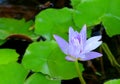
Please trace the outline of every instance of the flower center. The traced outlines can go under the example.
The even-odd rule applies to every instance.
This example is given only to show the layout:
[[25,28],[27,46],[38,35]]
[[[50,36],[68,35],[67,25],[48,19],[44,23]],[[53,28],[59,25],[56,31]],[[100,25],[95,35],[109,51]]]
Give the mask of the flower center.
[[73,41],[73,45],[77,47],[78,46],[80,45],[79,40],[76,38],[74,38]]
[[72,37],[71,42],[70,40],[69,51],[70,55],[75,56],[73,57],[78,58],[79,55],[82,51],[80,40],[77,36],[76,37]]

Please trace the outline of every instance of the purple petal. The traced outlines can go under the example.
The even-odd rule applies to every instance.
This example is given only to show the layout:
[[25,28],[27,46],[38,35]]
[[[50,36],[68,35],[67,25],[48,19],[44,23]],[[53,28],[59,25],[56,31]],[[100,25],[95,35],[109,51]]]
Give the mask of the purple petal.
[[69,56],[66,56],[66,60],[71,61],[75,61],[75,59]]
[[86,25],[84,25],[81,30],[80,33],[80,38],[82,42],[82,44],[86,42]]
[[66,54],[69,54],[67,53],[68,51],[67,52],[68,45],[67,41],[66,41],[62,38],[56,35],[54,35],[54,37],[62,51]]
[[92,37],[87,40],[88,42],[88,43],[92,41],[98,41],[103,37],[101,36],[95,36],[93,37]]
[[90,38],[86,41],[85,46],[83,52],[86,53],[87,53],[95,49],[101,45],[102,43],[102,41],[98,41],[101,39],[101,36],[95,36]]
[[72,27],[69,27],[69,41],[70,43],[72,39],[79,34],[76,30],[75,32]]
[[84,55],[86,56],[83,58],[81,58],[81,61],[85,61],[89,60],[103,56],[101,55],[103,54],[96,52],[90,52]]
[[68,51],[69,55],[74,56],[76,59],[75,55],[76,56],[80,54],[81,46],[79,45],[76,46],[72,44],[69,44],[68,49]]
[[70,39],[73,37],[74,31],[72,27],[69,27],[69,41],[70,43]]

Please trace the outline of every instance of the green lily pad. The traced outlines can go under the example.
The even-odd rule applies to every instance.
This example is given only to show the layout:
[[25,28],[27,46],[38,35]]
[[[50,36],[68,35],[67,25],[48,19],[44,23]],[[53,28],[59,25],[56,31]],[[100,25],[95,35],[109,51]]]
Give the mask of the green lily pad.
[[27,22],[23,19],[19,20],[7,18],[0,18],[0,40],[4,40],[9,36],[15,34],[20,34],[30,37],[32,39],[36,38],[34,37],[36,36],[32,33],[34,32],[28,29],[33,25],[33,21],[29,21]]
[[[60,79],[60,80],[63,79],[70,79],[76,77],[78,77],[75,67],[74,62],[70,62],[66,60],[65,61],[65,56],[61,50],[59,48],[56,42],[54,41],[46,41],[44,42],[40,42],[32,43],[28,48],[26,51],[26,52],[23,59],[22,63],[26,69],[27,68],[29,70],[33,70],[35,72],[41,72],[45,74],[48,74],[50,77]],[[80,65],[81,73],[84,69],[82,65],[81,63]]]
[[[82,24],[87,24],[87,26],[92,26],[98,24],[102,22],[105,28],[108,35],[111,36],[117,35],[120,34],[120,32],[118,31],[120,24],[119,26],[120,20],[120,11],[118,11],[120,8],[119,3],[120,5],[120,0],[111,0],[113,1],[105,0],[81,0],[81,1],[75,8],[75,10],[77,11],[73,12],[73,19],[76,25],[77,26],[81,28],[84,25]],[[75,4],[74,0],[73,1]]]
[[105,84],[120,84],[120,79],[112,79],[114,80],[110,80],[104,83]]
[[119,22],[120,24],[120,17],[114,16],[110,14],[106,14],[105,16],[104,14],[103,23],[103,24],[108,35],[112,37],[114,35],[120,35],[119,26],[120,26]]
[[105,14],[102,18],[103,25],[105,26],[106,31],[108,35],[112,37],[112,36],[116,35],[120,35],[120,30],[119,32],[120,23],[119,25],[120,21],[120,11],[118,11],[120,8],[119,3],[120,5],[120,0],[115,0],[108,2],[108,8]]
[[22,65],[15,62],[7,64],[0,64],[0,84],[24,84],[25,79],[28,73],[28,71],[24,69],[24,67]]
[[27,79],[25,83],[26,84],[62,84],[60,82],[62,81],[59,80],[51,79],[47,77],[47,76],[40,73],[36,73],[34,74]]
[[0,49],[0,64],[7,64],[11,62],[16,62],[18,60],[18,56],[19,56],[16,52],[15,50],[9,49]]
[[73,26],[72,15],[73,10],[68,8],[56,9],[54,9],[50,8],[52,9],[47,9],[41,12],[36,16],[35,23],[35,33],[41,35],[45,36],[47,39],[51,39],[53,34],[55,34],[62,35],[60,36],[66,37],[65,34],[67,34],[68,28],[71,26]]
[[76,8],[75,10],[77,11],[73,13],[73,19],[76,25],[77,26],[81,28],[85,23],[88,27],[89,26],[94,25],[100,23],[100,19],[103,14],[105,13],[106,9],[106,5],[107,1],[104,1],[104,4],[103,1],[104,0],[82,0],[80,4],[79,2],[79,4]]

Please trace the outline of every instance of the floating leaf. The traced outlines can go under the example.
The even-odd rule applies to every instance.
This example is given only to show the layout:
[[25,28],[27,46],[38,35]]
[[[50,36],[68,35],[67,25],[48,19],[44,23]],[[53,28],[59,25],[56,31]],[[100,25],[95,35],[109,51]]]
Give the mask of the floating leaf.
[[25,79],[28,73],[28,71],[24,69],[25,68],[21,65],[17,63],[13,62],[14,63],[4,64],[0,64],[0,84],[24,84]]
[[106,7],[106,2],[108,1],[104,1],[104,4],[102,0],[84,0],[86,1],[82,1],[76,8],[76,12],[73,13],[73,18],[76,25],[77,26],[81,28],[83,25],[83,24],[87,24],[87,26],[89,26],[97,24],[101,21],[99,20],[101,16],[105,13]]
[[103,84],[120,84],[120,79],[115,79],[108,81]]
[[120,31],[118,31],[120,26],[119,22],[120,24],[120,11],[118,11],[120,8],[119,3],[120,5],[120,0],[113,0],[111,1],[110,1],[106,4],[108,4],[108,8],[105,14],[102,19],[103,24],[105,27],[106,31],[109,36],[117,35],[120,34]]
[[48,57],[52,50],[55,46],[55,44],[54,46],[55,42],[35,42],[31,44],[30,45],[27,49],[25,53],[24,57],[22,61],[23,65],[28,69],[30,69],[36,72],[41,72],[45,74],[50,74],[48,67],[47,60]]
[[87,24],[89,26],[95,25],[100,23],[101,22],[102,22],[105,28],[108,35],[111,36],[115,35],[120,34],[119,30],[118,32],[120,20],[120,11],[118,11],[120,8],[119,3],[120,5],[120,0],[111,0],[113,1],[105,0],[81,0],[81,4],[80,2],[75,8],[76,12],[73,12],[73,19],[76,25],[77,26],[81,28],[83,24]]
[[67,33],[69,26],[73,26],[72,15],[73,10],[71,9],[66,8],[60,9],[54,9],[50,8],[52,9],[47,9],[41,12],[36,16],[35,25],[35,33],[42,35],[44,35],[47,39],[51,39],[53,34],[57,34],[56,33],[65,37],[66,32]]
[[[67,62],[69,61],[65,60],[65,56],[62,52],[58,47],[58,46],[55,41],[47,41],[43,42],[38,42],[30,44],[30,45],[26,51],[25,56],[24,56],[22,64],[28,69],[30,69],[36,72],[41,72],[45,74],[48,74],[50,77],[60,79],[70,79],[78,76],[76,72],[74,62]],[[83,71],[84,70],[82,65],[80,63],[81,71]]]
[[14,62],[18,60],[18,56],[19,56],[16,52],[15,50],[9,49],[0,49],[0,64],[7,64],[11,62]]
[[60,82],[62,81],[59,80],[51,79],[40,73],[36,73],[31,76],[26,80],[25,84],[62,84]]
[[103,22],[103,24],[107,33],[109,36],[118,35],[120,34],[119,28],[120,24],[119,25],[120,21],[120,17],[114,16],[109,14],[105,14],[107,15],[104,15]]
[[24,22],[26,21],[24,19],[20,20],[13,19],[7,18],[0,18],[0,40],[3,40],[10,35],[15,34],[20,34],[25,35],[29,37],[34,38],[34,36],[33,32],[29,30],[30,26],[34,25],[33,24],[33,21]]

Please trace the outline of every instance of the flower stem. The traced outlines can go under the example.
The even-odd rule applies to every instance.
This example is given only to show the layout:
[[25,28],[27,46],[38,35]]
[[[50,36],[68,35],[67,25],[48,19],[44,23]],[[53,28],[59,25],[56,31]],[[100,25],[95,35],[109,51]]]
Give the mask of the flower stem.
[[102,46],[103,49],[107,55],[109,60],[110,61],[112,66],[119,67],[120,67],[120,66],[111,52],[106,43],[103,43]]
[[79,68],[79,64],[77,59],[75,62],[75,64],[76,70],[78,74],[80,82],[82,83],[80,84],[86,84],[85,80],[84,80],[81,72]]

